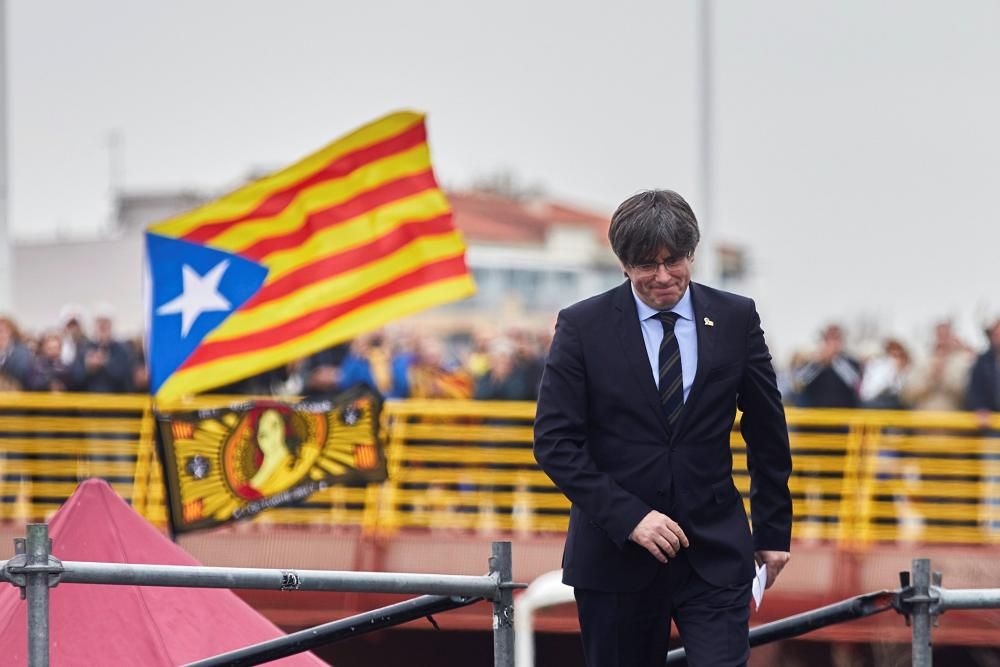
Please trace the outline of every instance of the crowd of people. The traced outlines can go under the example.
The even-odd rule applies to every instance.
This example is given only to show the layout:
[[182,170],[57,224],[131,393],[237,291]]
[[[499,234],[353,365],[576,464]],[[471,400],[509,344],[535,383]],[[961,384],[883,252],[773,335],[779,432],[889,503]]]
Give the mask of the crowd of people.
[[812,354],[797,354],[780,377],[783,395],[787,404],[805,407],[821,407],[932,410],[969,410],[983,413],[1000,411],[1000,319],[986,329],[987,344],[985,350],[979,350],[957,336],[950,321],[942,321],[935,324],[931,346],[921,354],[912,352],[902,340],[895,338],[884,339],[880,351],[866,359],[860,359],[847,352],[843,328],[832,323],[822,330],[820,344]]
[[141,342],[116,340],[113,330],[113,316],[111,308],[99,308],[93,318],[92,331],[85,331],[82,311],[67,308],[60,314],[60,327],[47,329],[37,336],[22,332],[12,317],[0,315],[0,390],[15,391],[71,391],[113,393],[125,393],[144,390],[148,386]]
[[361,383],[370,385],[389,398],[477,399],[488,400],[535,400],[541,376],[543,360],[551,335],[524,329],[512,329],[499,334],[482,332],[472,334],[458,333],[443,337],[400,330],[381,331],[363,335],[348,343],[335,346],[303,359],[232,385],[218,388],[217,393],[296,395],[313,398],[327,396]]
[[[407,328],[393,328],[368,334],[281,367],[215,390],[227,394],[327,396],[364,382],[391,398],[437,398],[534,401],[552,332],[515,328],[502,331],[457,332],[447,336],[422,335]],[[788,365],[778,364],[779,382],[786,404],[801,407],[1000,411],[1000,319],[988,328],[985,351],[959,338],[948,320],[935,324],[930,350],[914,352],[899,338],[884,339],[880,351],[865,358],[850,353],[844,328],[834,323],[823,328],[815,351],[795,354]],[[0,316],[0,390],[142,393],[149,389],[142,339],[119,339],[114,334],[112,309],[100,307],[88,321],[81,309],[67,306],[60,315],[60,324],[36,336],[24,334],[11,317]]]
[[[214,390],[220,394],[305,396],[311,398],[328,396],[360,383],[368,383],[389,398],[471,398],[489,400],[535,400],[543,361],[551,335],[523,329],[511,329],[499,334],[483,332],[434,337],[400,328],[370,333],[283,366]],[[142,339],[120,339],[114,335],[112,308],[99,308],[88,321],[80,308],[66,307],[59,317],[59,325],[34,336],[21,330],[13,318],[0,315],[0,390],[71,392],[142,393],[150,390]]]

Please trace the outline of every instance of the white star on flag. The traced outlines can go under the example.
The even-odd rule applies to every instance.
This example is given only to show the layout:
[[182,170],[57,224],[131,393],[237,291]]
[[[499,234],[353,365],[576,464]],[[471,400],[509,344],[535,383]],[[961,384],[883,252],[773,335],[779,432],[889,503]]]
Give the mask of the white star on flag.
[[229,260],[225,259],[202,276],[186,264],[182,266],[183,289],[182,293],[170,301],[159,306],[156,311],[156,315],[181,314],[182,323],[181,330],[182,338],[186,336],[195,322],[203,312],[228,311],[232,307],[230,303],[218,290],[218,286],[229,265]]

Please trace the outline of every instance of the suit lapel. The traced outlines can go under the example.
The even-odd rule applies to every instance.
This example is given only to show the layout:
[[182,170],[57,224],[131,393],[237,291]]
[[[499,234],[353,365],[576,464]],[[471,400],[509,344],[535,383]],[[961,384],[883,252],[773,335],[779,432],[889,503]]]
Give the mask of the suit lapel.
[[697,402],[706,378],[714,359],[714,347],[715,343],[713,306],[707,292],[698,285],[692,281],[689,285],[693,304],[694,322],[698,347],[698,360],[695,378],[691,390],[672,435],[671,440],[675,440],[685,427],[691,414],[697,406]]
[[614,297],[616,328],[621,346],[639,390],[658,419],[666,434],[671,432],[660,399],[647,355],[630,282],[626,281],[616,292]]

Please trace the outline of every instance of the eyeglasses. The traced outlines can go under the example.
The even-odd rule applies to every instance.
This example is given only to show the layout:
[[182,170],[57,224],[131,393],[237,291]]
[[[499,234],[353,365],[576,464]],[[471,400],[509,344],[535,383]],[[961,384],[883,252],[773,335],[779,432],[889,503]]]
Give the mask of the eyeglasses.
[[656,274],[661,264],[667,271],[676,270],[683,264],[685,260],[689,259],[690,255],[679,255],[677,256],[668,257],[662,261],[656,262],[645,262],[632,265],[632,269],[640,274]]

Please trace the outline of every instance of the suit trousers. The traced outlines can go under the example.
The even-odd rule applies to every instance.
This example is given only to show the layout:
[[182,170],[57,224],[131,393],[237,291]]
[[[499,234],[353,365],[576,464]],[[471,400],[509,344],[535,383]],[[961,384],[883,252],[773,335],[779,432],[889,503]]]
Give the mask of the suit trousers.
[[728,587],[717,587],[703,580],[691,567],[685,550],[660,567],[652,583],[642,591],[631,593],[604,592],[578,588],[574,589],[578,610],[584,653],[588,667],[662,667],[668,650],[671,622],[676,622],[689,667],[725,667],[746,665],[750,652],[748,640],[751,590],[751,582]]

